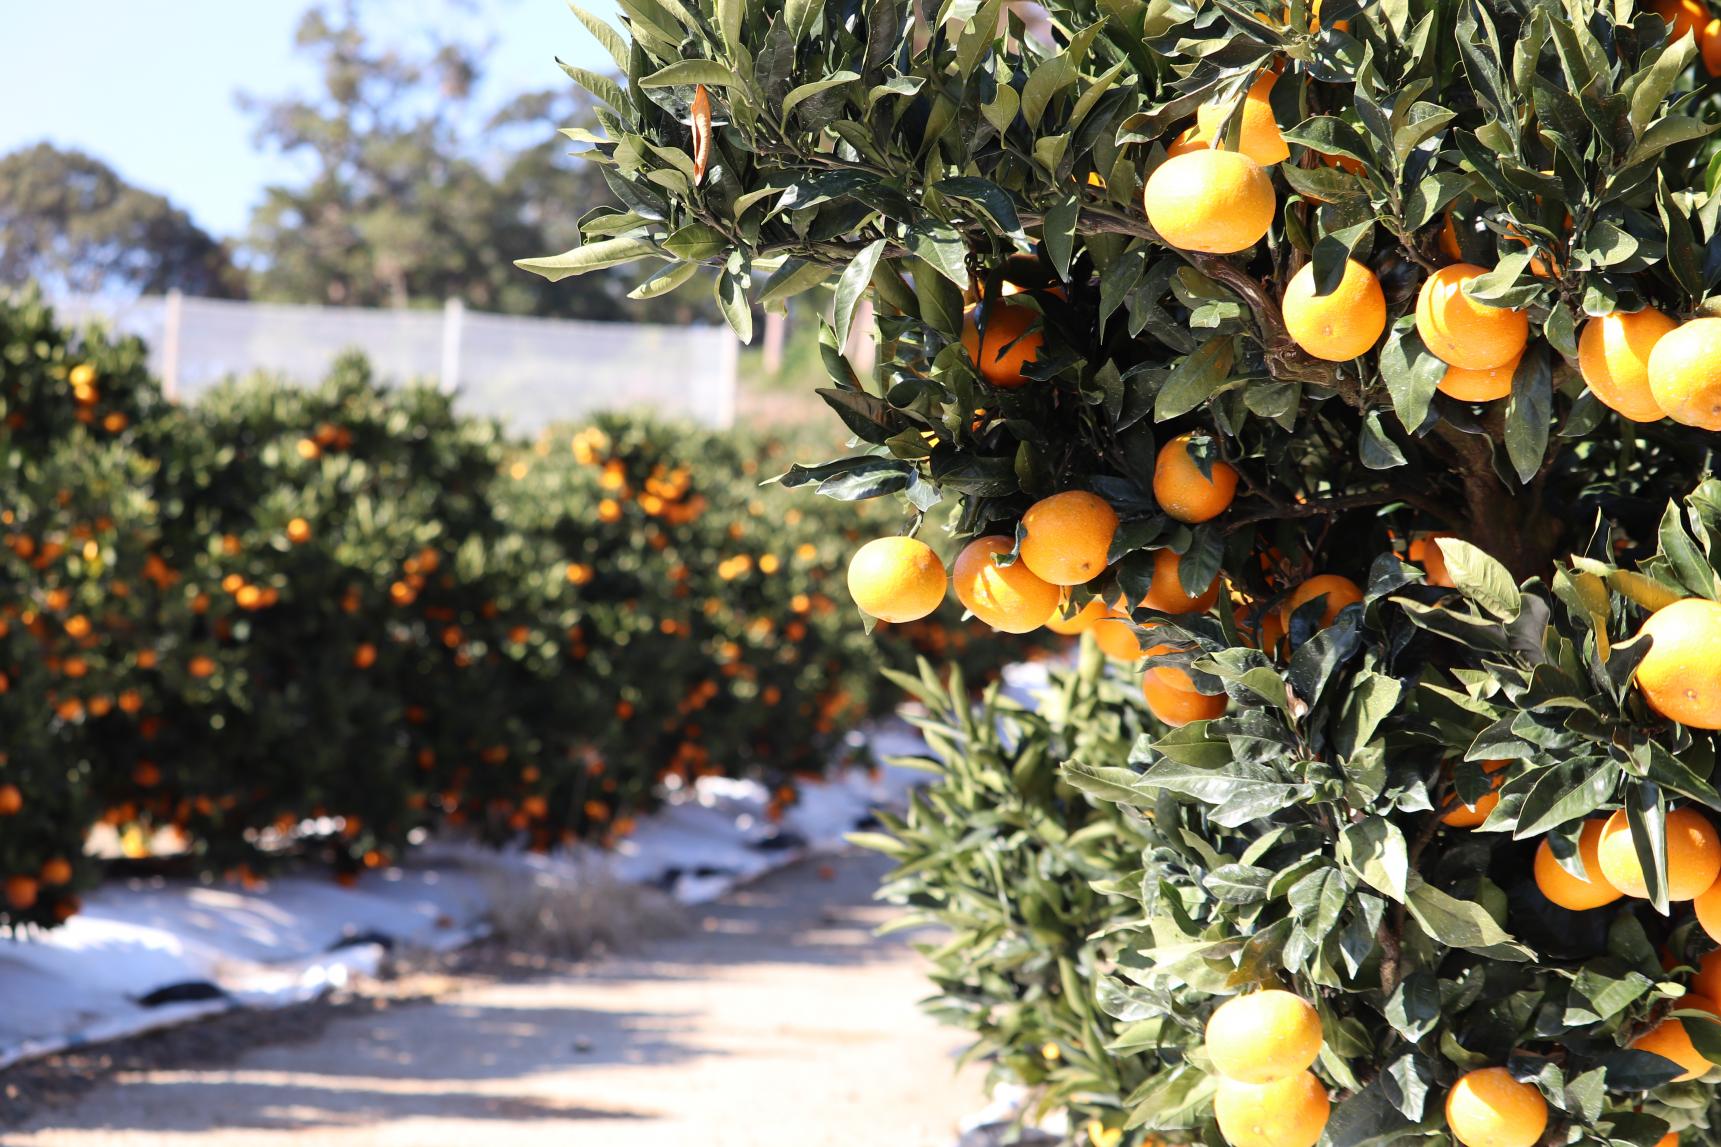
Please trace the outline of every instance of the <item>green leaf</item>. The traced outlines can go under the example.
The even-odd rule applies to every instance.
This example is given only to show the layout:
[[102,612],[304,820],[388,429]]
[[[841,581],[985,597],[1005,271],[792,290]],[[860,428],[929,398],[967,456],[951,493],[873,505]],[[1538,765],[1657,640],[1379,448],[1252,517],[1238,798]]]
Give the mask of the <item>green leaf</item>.
[[709,60],[685,59],[675,62],[639,80],[640,87],[649,88],[698,85],[745,88],[745,82],[727,67],[717,62]]
[[726,320],[742,343],[750,343],[753,333],[752,311],[745,294],[741,279],[725,267],[718,275],[714,284],[714,297]]
[[1088,765],[1076,760],[1071,760],[1062,766],[1062,775],[1072,786],[1102,800],[1131,807],[1145,807],[1151,805],[1151,798],[1139,785],[1140,775],[1130,769],[1111,766]]
[[1476,952],[1496,959],[1526,962],[1533,954],[1514,940],[1481,905],[1472,901],[1459,900],[1422,881],[1419,876],[1413,878],[1406,902],[1411,914],[1429,936],[1444,945]]
[[1339,853],[1342,861],[1369,885],[1395,902],[1404,902],[1409,878],[1408,847],[1399,828],[1385,817],[1373,816],[1344,828],[1340,834]]
[[1061,278],[1067,279],[1074,249],[1076,226],[1079,218],[1080,200],[1072,196],[1059,202],[1045,213],[1042,225],[1042,236],[1049,257]]
[[1408,317],[1394,326],[1380,352],[1378,363],[1382,379],[1386,385],[1398,418],[1407,431],[1415,433],[1427,418],[1431,402],[1447,365],[1426,349],[1415,329],[1413,320]]
[[515,265],[554,282],[567,278],[632,262],[644,257],[661,255],[660,249],[651,240],[642,238],[615,238],[580,246],[556,256],[516,260]]
[[855,310],[871,281],[886,244],[885,239],[878,239],[857,254],[840,276],[835,289],[833,322],[838,347],[847,346]]
[[1521,483],[1529,484],[1540,470],[1546,455],[1552,420],[1552,390],[1549,364],[1541,351],[1532,351],[1523,356],[1514,375],[1512,391],[1504,414],[1507,454]]
[[1459,591],[1489,614],[1506,622],[1514,620],[1523,609],[1522,595],[1510,573],[1504,565],[1473,544],[1454,538],[1440,538],[1436,540],[1455,586]]
[[759,297],[760,304],[766,306],[789,298],[820,285],[830,277],[831,271],[825,264],[790,257],[769,279]]
[[786,121],[795,107],[805,100],[824,92],[860,80],[860,74],[846,70],[838,72],[819,80],[800,85],[792,89],[784,99],[780,112],[780,118]]
[[1164,421],[1181,416],[1204,402],[1229,376],[1234,356],[1233,339],[1227,334],[1210,339],[1195,351],[1178,361],[1163,384],[1155,400],[1154,417],[1156,421]]
[[[619,72],[625,75],[630,69],[628,42],[608,24],[570,1],[569,9],[606,51],[614,62]],[[729,3],[738,7],[742,0],[728,0]]]
[[906,237],[906,244],[910,252],[924,263],[933,268],[960,290],[966,290],[971,283],[967,265],[968,249],[962,235],[950,225],[937,220],[925,220],[911,228]]
[[629,292],[628,299],[647,300],[665,296],[682,286],[700,270],[700,265],[696,263],[680,263],[669,265],[657,271]]

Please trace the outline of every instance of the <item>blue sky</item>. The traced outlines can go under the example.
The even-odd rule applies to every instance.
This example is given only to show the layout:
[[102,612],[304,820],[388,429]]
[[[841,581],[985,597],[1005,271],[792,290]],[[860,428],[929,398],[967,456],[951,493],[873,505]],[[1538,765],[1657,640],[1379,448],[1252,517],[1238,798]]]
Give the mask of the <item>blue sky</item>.
[[[236,91],[272,96],[311,88],[314,70],[293,55],[292,34],[309,0],[0,0],[5,5],[6,65],[0,75],[0,154],[42,139],[94,153],[136,184],[165,194],[216,235],[241,233],[263,186],[292,176],[283,158],[257,153],[251,141],[252,123],[235,104]],[[514,93],[568,82],[554,63],[555,56],[593,68],[611,63],[560,0],[466,0],[465,15],[437,0],[365,0],[360,12],[379,36],[408,37],[424,28],[425,13],[495,44],[482,93],[488,105]],[[586,0],[581,6],[615,23],[613,0]]]

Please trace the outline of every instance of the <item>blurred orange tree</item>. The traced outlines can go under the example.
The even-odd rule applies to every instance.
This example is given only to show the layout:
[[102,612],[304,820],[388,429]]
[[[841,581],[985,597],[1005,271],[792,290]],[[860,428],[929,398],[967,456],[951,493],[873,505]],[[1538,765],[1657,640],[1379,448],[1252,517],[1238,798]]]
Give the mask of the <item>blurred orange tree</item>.
[[443,392],[382,387],[359,358],[345,360],[314,390],[261,380],[232,384],[183,409],[162,400],[139,344],[65,332],[38,299],[0,304],[0,717],[9,733],[0,766],[0,923],[51,923],[69,916],[99,867],[83,854],[90,826],[105,820],[140,854],[168,828],[177,867],[251,880],[280,855],[325,855],[343,878],[390,859],[419,827],[456,826],[490,842],[613,841],[669,787],[709,774],[756,775],[773,787],[776,810],[793,801],[796,778],[822,771],[857,721],[892,704],[876,666],[921,652],[964,660],[978,680],[1019,649],[1016,641],[951,627],[957,613],[884,630],[871,642],[826,575],[868,526],[846,507],[807,495],[765,516],[758,476],[787,466],[786,445],[613,416],[527,444],[509,441],[494,423],[459,416]]

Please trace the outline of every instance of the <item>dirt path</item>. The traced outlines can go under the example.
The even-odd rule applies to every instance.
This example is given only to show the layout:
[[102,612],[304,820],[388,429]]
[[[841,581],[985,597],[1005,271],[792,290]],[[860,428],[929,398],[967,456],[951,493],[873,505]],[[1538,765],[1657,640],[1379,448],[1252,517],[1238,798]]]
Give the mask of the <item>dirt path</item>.
[[124,1072],[67,1107],[39,1111],[26,1127],[0,1134],[0,1142],[18,1147],[137,1147],[172,1144],[217,1147],[487,1147],[572,1147],[951,1147],[956,1119],[981,1105],[978,1071],[953,1075],[952,1058],[963,1039],[920,1015],[914,1002],[927,993],[918,956],[902,941],[869,934],[890,913],[869,900],[883,866],[873,857],[839,859],[824,873],[807,863],[774,875],[699,913],[696,932],[574,974],[514,982],[471,981],[438,1001],[334,1020],[311,1042],[259,1047],[218,1068]]

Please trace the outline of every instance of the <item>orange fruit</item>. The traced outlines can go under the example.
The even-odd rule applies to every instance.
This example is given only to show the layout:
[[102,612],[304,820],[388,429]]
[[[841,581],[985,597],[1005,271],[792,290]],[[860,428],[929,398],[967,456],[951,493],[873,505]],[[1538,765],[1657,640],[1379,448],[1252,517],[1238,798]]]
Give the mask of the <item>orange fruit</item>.
[[[1694,809],[1682,807],[1667,812],[1665,819],[1667,885],[1668,899],[1674,901],[1692,900],[1708,890],[1721,874],[1721,837],[1707,817]],[[1648,891],[1625,810],[1618,810],[1609,817],[1601,832],[1597,847],[1600,873],[1605,880],[1627,896],[1646,899]]]
[[70,862],[62,857],[55,857],[44,862],[40,874],[40,882],[45,885],[56,886],[68,884],[73,878],[73,868]]
[[1167,683],[1156,670],[1145,675],[1142,682],[1142,691],[1148,707],[1153,716],[1166,725],[1179,727],[1198,721],[1215,719],[1223,714],[1227,706],[1227,698],[1224,694],[1207,695]]
[[[1163,685],[1192,693],[1200,692],[1189,672],[1179,665],[1153,666],[1147,670],[1147,675]],[[1166,643],[1159,643],[1141,650],[1141,657],[1157,657],[1186,652],[1191,647],[1177,646]]]
[[1222,1135],[1232,1147],[1312,1147],[1320,1140],[1330,1113],[1330,1101],[1320,1080],[1310,1072],[1304,1071],[1269,1083],[1255,1084],[1221,1078],[1212,1105]]
[[1462,288],[1487,270],[1475,264],[1459,263],[1439,269],[1425,281],[1418,295],[1415,324],[1426,348],[1450,365],[1478,371],[1500,366],[1520,355],[1528,340],[1528,316],[1521,310],[1492,307],[1471,299]]
[[1177,135],[1167,147],[1168,158],[1209,148],[1209,141],[1201,135],[1198,125],[1190,125]]
[[1282,300],[1282,311],[1287,333],[1305,351],[1316,358],[1337,362],[1348,361],[1369,352],[1384,332],[1387,319],[1386,302],[1378,279],[1370,269],[1353,259],[1347,259],[1339,282],[1329,294],[1319,296],[1313,261],[1303,266],[1289,281]]
[[361,670],[369,669],[375,664],[377,657],[377,649],[374,644],[366,642],[359,645],[354,651],[352,661],[354,667]]
[[1261,165],[1243,153],[1199,148],[1167,159],[1149,175],[1143,194],[1144,210],[1152,227],[1167,244],[1183,250],[1222,254],[1247,250],[1267,234],[1276,212],[1276,199],[1270,177]]
[[964,311],[962,344],[982,377],[994,386],[1007,389],[1019,388],[1030,381],[1023,370],[1035,360],[1044,343],[1044,331],[1028,329],[1041,321],[1040,313],[1029,305],[1000,301],[993,304],[975,304]]
[[309,540],[311,536],[310,524],[304,518],[293,518],[287,525],[286,532],[288,539],[295,544],[301,544]]
[[14,875],[6,879],[4,886],[4,895],[7,905],[15,911],[26,911],[35,906],[39,895],[39,884],[35,877],[24,875]]
[[1674,421],[1712,431],[1721,430],[1721,318],[1698,318],[1681,324],[1661,337],[1650,352],[1648,366],[1648,383],[1654,402]]
[[1298,585],[1281,607],[1281,620],[1287,632],[1293,618],[1299,608],[1317,598],[1325,597],[1324,611],[1320,623],[1321,629],[1332,625],[1342,610],[1349,605],[1363,601],[1364,594],[1354,581],[1341,575],[1321,574],[1309,578]]
[[1520,354],[1500,365],[1484,369],[1470,369],[1448,365],[1436,387],[1440,392],[1460,401],[1473,403],[1494,401],[1506,397],[1511,393],[1514,377],[1521,360]]
[[1271,1083],[1306,1071],[1319,1055],[1324,1038],[1318,1013],[1308,1001],[1288,991],[1270,989],[1228,999],[1213,1012],[1205,1028],[1205,1050],[1216,1071],[1226,1079],[1253,1084]]
[[1153,491],[1160,508],[1169,516],[1181,522],[1192,524],[1208,521],[1226,510],[1234,500],[1238,477],[1236,470],[1225,461],[1213,459],[1210,476],[1204,474],[1190,453],[1193,434],[1185,433],[1165,444],[1157,455],[1153,480]]
[[1075,636],[1088,631],[1109,615],[1109,609],[1099,598],[1089,600],[1082,608],[1067,618],[1063,616],[1061,610],[1047,622],[1047,627],[1056,633],[1068,636]]
[[21,811],[24,805],[23,794],[17,785],[9,784],[0,785],[0,815],[8,816],[15,815]]
[[1675,43],[1686,35],[1699,36],[1710,21],[1708,9],[1702,0],[1652,0],[1650,6],[1668,25],[1668,43]]
[[1019,560],[1007,566],[998,566],[993,555],[1010,553],[1014,547],[1011,538],[993,534],[970,542],[957,557],[953,569],[953,582],[957,597],[966,608],[983,622],[1002,632],[1025,633],[1041,627],[1057,610],[1060,598],[1059,588],[1037,577]]
[[1127,614],[1109,610],[1107,615],[1094,624],[1091,631],[1095,642],[1104,653],[1115,659],[1123,661],[1134,661],[1144,656],[1144,648],[1135,631]]
[[1030,506],[1022,518],[1024,533],[1018,556],[1036,576],[1057,586],[1081,585],[1104,571],[1119,518],[1107,500],[1086,491],[1067,491],[1044,498]]
[[1517,1081],[1503,1066],[1472,1070],[1460,1077],[1448,1094],[1445,1104],[1446,1123],[1454,1138],[1466,1147],[1534,1147],[1546,1130],[1548,1119],[1547,1103],[1535,1086]]
[[1498,790],[1504,779],[1500,774],[1511,763],[1505,760],[1487,760],[1482,762],[1483,772],[1491,778],[1491,790],[1478,798],[1475,804],[1463,804],[1454,793],[1448,803],[1450,807],[1441,817],[1441,822],[1451,827],[1472,828],[1484,823],[1499,802]]
[[1424,567],[1426,584],[1444,588],[1455,588],[1442,551],[1438,544],[1438,539],[1457,537],[1449,532],[1430,532],[1418,536],[1411,541],[1408,555],[1412,561],[1419,562]]
[[1654,346],[1678,324],[1653,306],[1636,312],[1615,312],[1588,320],[1579,337],[1579,363],[1581,376],[1599,401],[1633,422],[1654,422],[1666,417],[1649,388],[1648,362]]
[[[1278,77],[1271,72],[1265,72],[1254,82],[1244,99],[1239,114],[1241,121],[1237,151],[1264,168],[1289,158],[1289,149],[1276,122],[1270,102],[1270,95]],[[1197,110],[1196,137],[1211,147],[1222,138],[1222,127],[1234,101],[1206,103]]]
[[1220,589],[1220,578],[1217,574],[1205,590],[1192,595],[1182,583],[1180,571],[1181,556],[1167,547],[1156,549],[1153,554],[1153,573],[1148,592],[1140,602],[1142,606],[1170,614],[1207,613],[1217,601]]
[[1668,1131],[1657,1143],[1654,1147],[1678,1147],[1680,1139],[1678,1131]]
[[1711,19],[1703,28],[1699,38],[1700,53],[1704,68],[1711,77],[1721,76],[1721,19]]
[[1694,899],[1693,905],[1698,922],[1711,939],[1721,943],[1721,879]]
[[1689,989],[1700,997],[1711,1000],[1721,999],[1721,948],[1705,953],[1698,962],[1698,971],[1693,975]]
[[1560,865],[1549,842],[1545,838],[1539,845],[1535,855],[1533,868],[1536,884],[1548,900],[1560,907],[1574,911],[1585,911],[1606,905],[1619,899],[1623,894],[1603,878],[1598,852],[1598,845],[1605,821],[1598,817],[1586,821],[1581,828],[1578,851],[1586,877],[1579,878]]
[[[1715,1066],[1695,1047],[1683,1019],[1672,1017],[1663,1020],[1650,1030],[1630,1042],[1629,1048],[1650,1053],[1671,1061],[1683,1069],[1683,1073],[1675,1078],[1674,1082],[1684,1082],[1697,1079],[1707,1074]],[[1689,994],[1677,1000],[1676,1006],[1681,1009],[1696,1009],[1713,1013],[1717,1012],[1717,1005],[1704,998]]]
[[859,608],[869,615],[884,621],[898,623],[916,620],[931,614],[943,601],[946,590],[946,573],[942,562],[929,545],[917,539],[906,537],[884,537],[867,542],[852,556],[847,575],[849,592]]
[[1721,730],[1721,648],[1721,603],[1699,598],[1687,598],[1660,608],[1645,621],[1638,634],[1650,636],[1653,644],[1636,669],[1636,683],[1649,707],[1662,716],[1696,729]]

